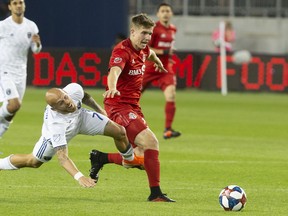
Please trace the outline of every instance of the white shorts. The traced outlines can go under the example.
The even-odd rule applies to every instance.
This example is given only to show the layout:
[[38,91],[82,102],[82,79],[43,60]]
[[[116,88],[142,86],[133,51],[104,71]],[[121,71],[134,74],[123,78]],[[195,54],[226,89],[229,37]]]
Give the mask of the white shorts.
[[[67,143],[74,137],[78,134],[91,135],[91,136],[98,135],[102,135],[104,134],[104,130],[109,120],[108,117],[105,116],[94,111],[89,110],[84,108],[81,108],[81,112],[78,121],[71,125],[66,132],[66,139]],[[33,152],[33,156],[38,160],[42,162],[47,162],[52,159],[52,158],[56,152],[52,145],[51,141],[52,137],[48,137],[42,136],[40,138],[34,147]]]
[[4,71],[0,71],[0,85],[1,89],[0,94],[0,102],[6,101],[15,98],[19,98],[22,102],[26,88],[26,76],[20,77],[16,77]]

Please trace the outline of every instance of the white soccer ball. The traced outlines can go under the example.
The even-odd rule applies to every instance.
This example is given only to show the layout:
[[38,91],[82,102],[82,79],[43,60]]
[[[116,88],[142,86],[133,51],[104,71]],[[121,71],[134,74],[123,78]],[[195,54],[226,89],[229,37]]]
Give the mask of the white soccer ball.
[[244,64],[246,64],[250,62],[251,61],[251,57],[252,57],[250,52],[246,50],[242,50],[234,52],[232,56],[233,62],[234,63],[239,65]]
[[221,191],[219,195],[219,202],[222,208],[226,211],[239,211],[244,208],[245,204],[246,204],[247,198],[245,191],[239,186],[235,185],[230,185],[221,190]]

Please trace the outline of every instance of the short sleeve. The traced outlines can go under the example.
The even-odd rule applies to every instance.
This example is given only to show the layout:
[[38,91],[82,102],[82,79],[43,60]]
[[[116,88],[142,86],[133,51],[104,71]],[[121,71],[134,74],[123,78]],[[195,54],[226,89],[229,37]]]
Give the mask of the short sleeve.
[[129,59],[129,56],[127,52],[122,49],[118,48],[119,49],[114,49],[111,56],[109,63],[109,69],[114,66],[117,66],[121,68],[122,70],[125,66],[127,61],[128,63]]

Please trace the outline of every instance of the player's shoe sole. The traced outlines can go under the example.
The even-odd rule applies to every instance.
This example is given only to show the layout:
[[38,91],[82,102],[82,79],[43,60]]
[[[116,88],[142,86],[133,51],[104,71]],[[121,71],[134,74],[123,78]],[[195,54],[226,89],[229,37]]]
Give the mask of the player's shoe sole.
[[164,140],[165,139],[175,138],[181,136],[181,132],[176,131],[172,129],[167,129],[169,130],[165,130],[163,136]]
[[151,197],[149,196],[147,201],[152,202],[176,202],[176,201],[170,198],[165,194],[162,194],[156,197]]

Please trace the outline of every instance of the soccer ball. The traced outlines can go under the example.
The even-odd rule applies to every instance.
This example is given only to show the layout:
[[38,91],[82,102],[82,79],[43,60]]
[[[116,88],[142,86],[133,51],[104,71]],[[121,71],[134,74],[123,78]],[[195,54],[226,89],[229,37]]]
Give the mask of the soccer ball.
[[244,208],[245,204],[246,204],[247,198],[245,191],[239,186],[235,185],[230,185],[221,190],[221,191],[219,195],[219,202],[222,208],[226,211],[239,211]]
[[239,50],[241,51],[237,51],[233,53],[232,57],[233,63],[234,63],[238,65],[245,64],[249,63],[251,60],[251,53],[249,51],[245,50]]

